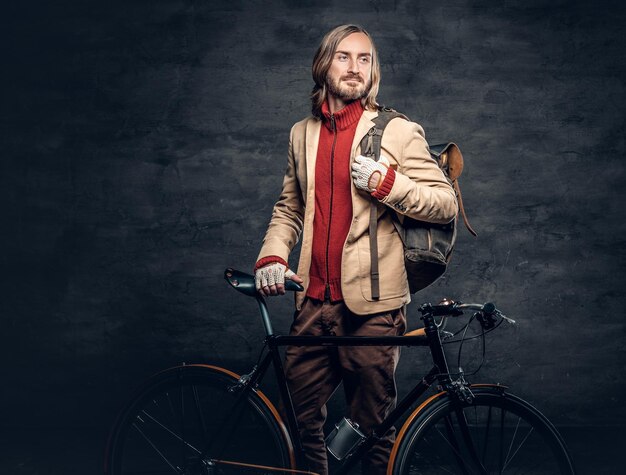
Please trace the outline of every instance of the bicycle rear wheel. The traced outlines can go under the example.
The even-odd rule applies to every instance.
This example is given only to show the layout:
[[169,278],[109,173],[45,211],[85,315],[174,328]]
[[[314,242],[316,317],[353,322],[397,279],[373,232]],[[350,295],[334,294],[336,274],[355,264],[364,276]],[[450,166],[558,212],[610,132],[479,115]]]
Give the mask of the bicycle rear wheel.
[[460,404],[455,402],[446,393],[435,399],[400,433],[397,450],[392,454],[389,473],[398,475],[471,474],[487,474],[570,475],[574,473],[573,465],[562,439],[552,424],[536,409],[528,403],[517,397],[495,388],[471,388],[475,396],[471,404]]
[[262,394],[250,389],[245,392],[234,387],[238,380],[238,376],[221,368],[202,365],[188,365],[164,371],[148,381],[119,416],[110,437],[107,451],[105,471],[108,475],[154,474],[177,474],[182,475],[244,473],[282,473],[265,468],[261,469],[247,465],[282,468],[293,467],[293,454],[289,437],[274,408]]

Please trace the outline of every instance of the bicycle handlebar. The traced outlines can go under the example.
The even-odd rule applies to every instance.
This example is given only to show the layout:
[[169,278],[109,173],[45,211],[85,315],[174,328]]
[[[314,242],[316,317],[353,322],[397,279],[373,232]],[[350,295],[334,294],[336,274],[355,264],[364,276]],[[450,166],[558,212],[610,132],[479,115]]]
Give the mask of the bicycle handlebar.
[[464,310],[473,310],[481,313],[486,317],[498,317],[502,318],[508,322],[513,324],[517,323],[514,320],[506,316],[496,308],[495,304],[491,302],[487,302],[483,304],[455,302],[450,300],[445,299],[439,304],[435,305],[429,304],[431,303],[423,304],[418,310],[423,314],[429,313],[434,316],[451,316],[453,317],[462,315]]

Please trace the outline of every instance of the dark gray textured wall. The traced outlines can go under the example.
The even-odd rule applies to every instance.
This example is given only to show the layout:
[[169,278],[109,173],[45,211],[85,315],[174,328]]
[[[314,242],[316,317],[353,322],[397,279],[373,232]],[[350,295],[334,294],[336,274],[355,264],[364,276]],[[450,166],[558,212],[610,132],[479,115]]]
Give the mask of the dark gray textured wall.
[[[444,295],[467,301],[493,300],[520,322],[491,339],[488,363],[479,379],[507,382],[561,425],[626,425],[624,397],[624,196],[625,9],[619,2],[383,1],[252,2],[228,1],[75,2],[14,6],[6,14],[1,123],[3,148],[0,183],[2,214],[2,355],[4,380],[0,418],[9,426],[107,425],[137,379],[179,361],[215,361],[244,369],[253,361],[262,335],[254,304],[230,291],[220,277],[225,266],[251,269],[284,172],[290,124],[307,114],[311,58],[322,35],[331,27],[344,22],[360,22],[373,34],[382,59],[381,100],[422,123],[431,142],[455,139],[464,151],[467,166],[461,182],[467,209],[479,238],[461,232],[449,274],[415,299],[434,302]],[[426,370],[427,362],[419,351],[405,351],[399,381],[405,388],[414,369]],[[273,302],[277,327],[286,332],[291,316],[291,299]],[[414,327],[419,322],[413,308],[410,318]]]

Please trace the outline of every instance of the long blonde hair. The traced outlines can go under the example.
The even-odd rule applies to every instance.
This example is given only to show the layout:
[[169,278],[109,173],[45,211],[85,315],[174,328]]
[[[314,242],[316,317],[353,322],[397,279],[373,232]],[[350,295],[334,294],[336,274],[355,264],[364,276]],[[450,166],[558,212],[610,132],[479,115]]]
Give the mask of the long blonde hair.
[[379,90],[380,78],[380,67],[377,52],[373,40],[367,31],[358,25],[347,24],[336,27],[325,35],[314,57],[312,65],[312,76],[315,84],[311,93],[312,114],[320,119],[322,115],[321,110],[323,104],[326,99],[328,90],[327,83],[327,75],[333,60],[335,52],[340,42],[348,36],[354,33],[363,33],[368,37],[372,45],[371,81],[371,85],[367,95],[362,99],[364,107],[369,110],[375,110],[378,106],[376,99]]

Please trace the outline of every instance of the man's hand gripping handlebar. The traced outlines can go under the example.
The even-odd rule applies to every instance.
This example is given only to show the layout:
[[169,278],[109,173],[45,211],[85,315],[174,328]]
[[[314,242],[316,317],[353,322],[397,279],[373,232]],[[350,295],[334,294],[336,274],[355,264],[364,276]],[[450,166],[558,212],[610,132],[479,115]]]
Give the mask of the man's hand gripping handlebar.
[[[224,278],[234,289],[248,296],[255,297],[261,296],[261,294],[257,292],[255,284],[255,276],[237,270],[232,268],[227,268],[224,272]],[[303,291],[304,289],[301,285],[293,280],[288,280],[284,283],[285,290],[292,291]]]

